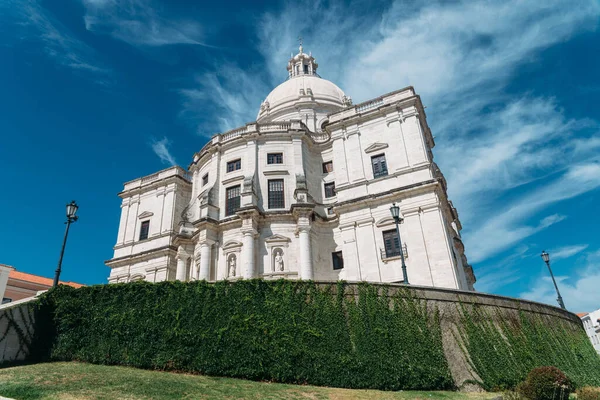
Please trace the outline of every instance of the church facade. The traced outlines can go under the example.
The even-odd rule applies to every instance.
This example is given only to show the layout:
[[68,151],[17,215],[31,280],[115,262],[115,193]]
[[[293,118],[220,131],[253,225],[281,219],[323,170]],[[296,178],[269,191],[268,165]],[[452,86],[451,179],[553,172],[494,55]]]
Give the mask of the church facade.
[[[417,285],[472,290],[475,279],[472,268],[467,262],[460,234],[461,226],[457,212],[447,197],[445,179],[433,159],[434,142],[420,98],[411,86],[356,105],[335,84],[316,75],[318,66],[313,56],[301,51],[287,62],[288,79],[272,91],[262,103],[255,122],[215,136],[196,154],[188,168],[172,167],[126,183],[122,192],[121,218],[113,258],[105,262],[111,268],[109,282],[182,280],[293,279],[332,281],[402,282],[401,254],[405,259],[409,283]],[[399,227],[402,247],[390,211],[392,203],[399,205],[403,219]]]

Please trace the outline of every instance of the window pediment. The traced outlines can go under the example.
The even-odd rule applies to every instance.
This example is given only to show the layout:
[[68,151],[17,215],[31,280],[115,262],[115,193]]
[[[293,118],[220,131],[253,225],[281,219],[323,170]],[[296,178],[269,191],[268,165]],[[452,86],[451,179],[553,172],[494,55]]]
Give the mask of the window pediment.
[[395,225],[395,222],[393,218],[391,217],[386,217],[377,221],[376,224],[377,227],[383,227],[388,226]]
[[366,153],[370,153],[380,151],[389,147],[390,146],[386,143],[382,143],[376,142],[366,148],[365,151]]
[[142,219],[152,217],[153,215],[153,213],[148,211],[145,211],[138,215],[138,219]]
[[223,245],[222,250],[225,251],[237,248],[242,247],[242,243],[238,241],[232,240],[227,242]]
[[265,239],[265,242],[268,243],[287,243],[291,242],[291,239],[287,237],[277,234],[275,234]]

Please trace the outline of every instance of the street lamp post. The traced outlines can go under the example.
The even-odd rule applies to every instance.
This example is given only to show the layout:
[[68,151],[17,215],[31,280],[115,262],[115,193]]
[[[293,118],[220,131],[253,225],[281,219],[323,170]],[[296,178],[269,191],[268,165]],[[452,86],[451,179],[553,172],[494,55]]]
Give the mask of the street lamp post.
[[548,253],[544,251],[542,251],[541,257],[546,264],[548,268],[557,293],[557,300],[559,304],[562,309],[566,309],[561,295],[560,294],[559,290],[554,277],[552,270],[550,266],[550,258]]
[[403,277],[403,283],[408,285],[409,284],[405,262],[404,255],[401,238],[400,236],[399,225],[403,220],[403,217],[398,206],[394,202],[391,208],[390,206],[390,211],[395,222],[398,239],[399,242],[401,261]]
[[75,201],[70,202],[66,207],[66,211],[67,221],[65,222],[66,226],[67,224],[65,233],[61,250],[60,256],[53,283],[53,287],[58,287],[59,279],[61,271],[61,267],[64,253],[67,240],[70,224],[77,221],[78,217],[75,215],[78,209],[78,206]]

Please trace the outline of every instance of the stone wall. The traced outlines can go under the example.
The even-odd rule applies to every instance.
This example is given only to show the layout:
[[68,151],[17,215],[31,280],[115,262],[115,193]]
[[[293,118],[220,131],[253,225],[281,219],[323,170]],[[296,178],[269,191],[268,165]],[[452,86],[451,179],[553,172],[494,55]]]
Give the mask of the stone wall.
[[[560,322],[575,331],[583,329],[581,321],[575,314],[550,305],[489,294],[438,288],[412,286],[408,296],[426,301],[428,310],[439,312],[444,352],[455,384],[459,389],[468,391],[481,390],[474,382],[481,381],[474,370],[465,352],[460,333],[464,309],[468,309],[476,305],[485,311],[492,323],[498,324],[502,321],[518,319],[521,314],[525,313],[540,319],[547,325],[551,326]],[[29,351],[28,346],[34,335],[33,315],[30,303],[33,299],[21,302],[0,306],[0,363],[25,360]],[[400,285],[382,285],[372,284],[375,286],[388,287],[388,296],[393,296],[406,286]],[[358,283],[349,283],[346,287],[345,295],[351,297],[358,294]],[[331,282],[317,282],[318,286],[331,287]],[[336,287],[333,283],[334,292]]]
[[0,365],[7,362],[22,361],[26,359],[29,354],[29,345],[33,339],[34,329],[34,320],[31,308],[32,302],[36,298],[28,298],[22,300],[6,304],[0,306]]
[[[470,361],[466,355],[459,331],[462,319],[461,307],[469,308],[475,305],[481,306],[492,319],[494,324],[498,324],[502,320],[518,319],[521,312],[541,317],[548,325],[555,323],[559,320],[564,321],[575,330],[583,328],[581,321],[575,314],[550,305],[508,297],[475,292],[450,289],[417,286],[411,285],[411,296],[426,301],[428,309],[433,313],[435,309],[439,312],[444,350],[456,388],[466,391],[476,391],[483,390],[472,381],[482,381],[472,367]],[[392,296],[405,286],[398,284],[383,285],[388,287],[388,296]],[[346,296],[352,296],[357,294],[357,284],[349,284],[346,289]],[[329,282],[318,282],[324,286],[331,286]]]

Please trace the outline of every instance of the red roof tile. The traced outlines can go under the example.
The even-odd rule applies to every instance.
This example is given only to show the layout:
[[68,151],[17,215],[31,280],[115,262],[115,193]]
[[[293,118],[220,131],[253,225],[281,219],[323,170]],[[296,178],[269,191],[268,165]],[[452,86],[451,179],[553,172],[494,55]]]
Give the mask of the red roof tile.
[[[13,279],[22,281],[27,282],[34,283],[46,286],[51,287],[53,283],[53,279],[31,274],[18,271],[13,267],[9,274],[9,279]],[[75,288],[79,288],[86,285],[84,285],[73,282],[58,281],[62,284],[70,286]]]

